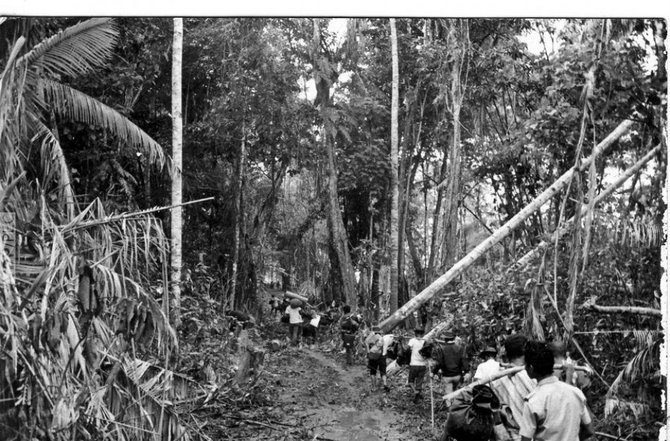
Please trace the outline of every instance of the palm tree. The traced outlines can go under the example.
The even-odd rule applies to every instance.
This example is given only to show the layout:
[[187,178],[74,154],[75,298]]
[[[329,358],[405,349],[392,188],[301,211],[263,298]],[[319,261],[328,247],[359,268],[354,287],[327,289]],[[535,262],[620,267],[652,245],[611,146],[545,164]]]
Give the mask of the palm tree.
[[75,205],[69,170],[55,128],[55,119],[79,122],[105,128],[117,137],[122,145],[144,149],[153,164],[164,165],[165,159],[161,146],[141,129],[114,109],[64,83],[64,79],[75,79],[103,66],[110,58],[119,33],[112,19],[106,18],[93,18],[74,25],[40,42],[21,56],[17,56],[26,40],[18,41],[14,48],[14,57],[6,64],[3,79],[14,92],[14,103],[18,108],[17,117],[8,124],[18,124],[20,130],[7,129],[13,132],[16,139],[5,138],[1,141],[5,156],[0,158],[3,164],[12,164],[0,172],[0,178],[7,179],[30,163],[39,165],[40,173],[34,173],[44,189],[54,185],[63,214],[69,219],[73,217]]
[[[33,232],[40,252],[31,277],[24,277],[5,253],[0,235],[0,345],[6,349],[0,356],[0,439],[158,439],[186,435],[170,405],[175,374],[166,367],[169,354],[177,349],[177,337],[151,288],[168,289],[168,243],[160,221],[146,213],[135,213],[132,218],[108,216],[99,200],[80,210],[76,206],[67,163],[55,130],[54,117],[100,126],[117,136],[123,145],[143,148],[155,164],[166,162],[161,147],[148,135],[113,109],[60,81],[90,72],[109,58],[118,33],[111,19],[93,18],[66,29],[25,51],[26,38],[20,37],[8,46],[0,76],[0,211],[14,212],[20,225],[36,219],[40,228]],[[141,354],[163,361],[160,365],[143,360]],[[48,202],[54,193],[58,203],[52,206]],[[33,167],[37,159],[40,173]]]

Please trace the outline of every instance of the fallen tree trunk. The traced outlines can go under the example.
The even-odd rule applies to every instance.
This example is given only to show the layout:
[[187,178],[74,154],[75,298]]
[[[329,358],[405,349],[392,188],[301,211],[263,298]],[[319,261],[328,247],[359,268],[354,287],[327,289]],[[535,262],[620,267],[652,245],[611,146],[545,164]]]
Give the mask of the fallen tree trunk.
[[622,306],[606,306],[598,305],[594,303],[589,303],[585,305],[584,304],[583,309],[590,309],[597,312],[612,314],[613,313],[629,313],[641,315],[645,315],[662,318],[662,310],[648,307]]
[[583,160],[580,166],[571,168],[527,206],[514,216],[492,235],[482,242],[441,276],[399,309],[384,320],[380,325],[383,332],[388,333],[410,314],[442,290],[453,280],[464,272],[480,257],[487,251],[505,238],[508,234],[519,226],[534,212],[554,196],[571,181],[575,172],[585,170],[590,164],[595,159],[615,142],[620,137],[629,131],[634,124],[633,120],[627,120],[622,123],[602,141],[595,147],[591,156]]
[[424,340],[430,341],[437,337],[441,332],[447,330],[451,324],[453,320],[453,315],[450,314],[447,319],[437,324],[431,331],[424,335]]
[[298,294],[290,291],[286,291],[284,295],[289,298],[294,298],[303,301],[304,303],[308,303],[308,298]]
[[[561,237],[571,230],[571,226],[575,219],[574,215],[552,234],[550,239],[541,241],[535,248],[527,253],[507,270],[510,271],[522,269],[526,266],[543,251],[553,244],[557,238]],[[594,206],[601,202],[610,195],[627,180],[637,172],[653,157],[661,150],[660,143],[620,176],[617,180],[600,194],[596,198],[594,202]],[[580,217],[586,213],[580,212]]]

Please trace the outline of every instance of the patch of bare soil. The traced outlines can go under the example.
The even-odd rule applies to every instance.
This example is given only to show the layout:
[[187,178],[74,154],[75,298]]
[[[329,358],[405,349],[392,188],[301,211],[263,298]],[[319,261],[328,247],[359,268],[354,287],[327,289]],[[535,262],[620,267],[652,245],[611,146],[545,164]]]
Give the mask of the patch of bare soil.
[[[424,388],[424,401],[418,405],[412,403],[413,396],[406,384],[407,372],[402,372],[388,379],[392,391],[371,390],[369,377],[362,357],[358,357],[356,366],[344,367],[344,357],[336,340],[309,347],[293,348],[282,345],[279,351],[267,353],[262,372],[256,385],[243,399],[210,410],[204,430],[214,440],[320,440],[349,441],[360,440],[373,441],[424,440],[433,439],[443,425],[446,412],[438,409],[439,395],[435,393],[435,430],[431,426],[431,406],[428,386]],[[272,322],[262,332],[269,340],[284,332],[282,324]]]

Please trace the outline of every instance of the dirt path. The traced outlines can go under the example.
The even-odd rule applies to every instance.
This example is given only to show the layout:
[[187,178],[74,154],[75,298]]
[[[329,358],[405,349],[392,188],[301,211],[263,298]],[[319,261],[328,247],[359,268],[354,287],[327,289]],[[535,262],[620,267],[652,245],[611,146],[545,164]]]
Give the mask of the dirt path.
[[[435,439],[436,430],[431,429],[431,411],[429,397],[418,407],[411,403],[412,395],[406,385],[406,371],[390,379],[391,392],[385,393],[381,390],[371,391],[369,378],[363,360],[359,360],[354,367],[344,367],[344,356],[329,342],[319,346],[298,348],[285,347],[276,352],[269,352],[266,357],[261,378],[247,408],[237,409],[235,415],[227,414],[223,409],[210,424],[209,434],[213,439],[272,440],[390,441]],[[444,415],[436,411],[436,427],[442,427]]]
[[[387,440],[392,441],[404,439],[402,432],[398,431],[398,423],[403,417],[391,408],[389,395],[379,391],[370,391],[369,379],[359,366],[346,370],[338,363],[321,353],[311,350],[306,350],[304,355],[317,362],[318,370],[331,371],[333,375],[328,377],[335,387],[341,388],[339,397],[331,398],[332,394],[320,398],[310,421],[322,432],[318,436],[338,441],[353,440],[363,440],[376,441]],[[324,392],[328,391],[328,386]]]

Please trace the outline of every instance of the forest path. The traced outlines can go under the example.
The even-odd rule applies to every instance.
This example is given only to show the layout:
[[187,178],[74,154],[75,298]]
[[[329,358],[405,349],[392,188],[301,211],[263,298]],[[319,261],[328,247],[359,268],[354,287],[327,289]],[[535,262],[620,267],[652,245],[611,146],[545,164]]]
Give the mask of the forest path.
[[[359,356],[353,366],[344,366],[344,355],[334,343],[326,338],[321,345],[297,347],[284,346],[277,351],[266,354],[260,381],[250,398],[251,402],[242,409],[236,409],[234,417],[222,409],[216,421],[211,421],[209,433],[212,439],[259,440],[387,441],[435,439],[436,430],[431,429],[431,408],[428,396],[419,406],[412,404],[412,395],[406,384],[406,371],[389,379],[390,393],[380,390],[371,391],[370,381],[363,357]],[[265,325],[264,338],[285,336],[284,325],[277,322]],[[443,427],[444,412],[435,412],[435,428]]]
[[310,364],[315,374],[324,373],[323,377],[319,377],[321,387],[316,387],[313,392],[316,402],[309,422],[316,427],[317,439],[322,438],[340,441],[350,440],[389,441],[405,439],[397,429],[398,423],[403,417],[391,408],[388,395],[378,390],[371,391],[369,379],[362,365],[346,369],[338,362],[320,352],[308,349],[302,349],[306,361],[316,361]]

